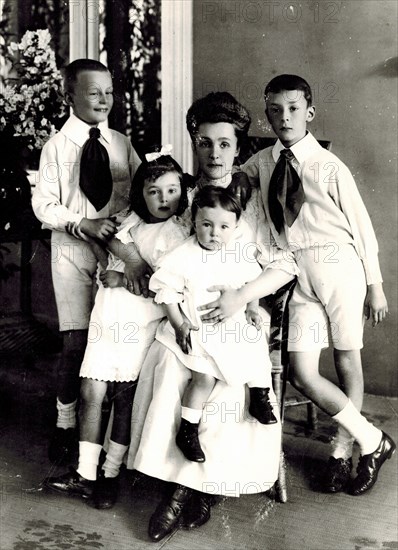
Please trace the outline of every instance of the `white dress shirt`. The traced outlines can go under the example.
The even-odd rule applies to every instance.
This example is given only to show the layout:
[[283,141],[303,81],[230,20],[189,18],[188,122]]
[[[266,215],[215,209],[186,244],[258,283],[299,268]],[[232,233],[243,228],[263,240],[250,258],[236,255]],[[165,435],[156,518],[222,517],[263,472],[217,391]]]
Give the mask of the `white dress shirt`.
[[279,246],[295,251],[315,247],[329,247],[332,255],[334,246],[338,250],[338,245],[353,244],[363,264],[368,285],[381,282],[382,278],[378,258],[378,245],[370,218],[348,167],[335,155],[322,147],[309,131],[306,136],[290,148],[294,156],[292,163],[301,178],[305,195],[305,201],[296,220],[290,228],[286,225],[279,235],[270,218],[268,199],[268,194],[270,178],[284,146],[279,139],[274,145],[255,154],[241,167],[247,174],[253,186],[260,185],[265,212],[273,234]]
[[104,208],[97,212],[79,186],[80,166],[80,159],[83,145],[89,137],[90,126],[72,114],[58,133],[54,136],[44,145],[40,160],[39,181],[33,193],[32,202],[33,209],[38,219],[43,222],[43,227],[54,230],[75,233],[74,227],[78,225],[83,218],[94,219],[107,217],[125,208],[128,204],[128,199],[132,178],[141,161],[131,144],[129,138],[114,130],[108,128],[105,122],[97,125],[101,132],[100,141],[108,151],[113,182],[113,191],[110,201]]

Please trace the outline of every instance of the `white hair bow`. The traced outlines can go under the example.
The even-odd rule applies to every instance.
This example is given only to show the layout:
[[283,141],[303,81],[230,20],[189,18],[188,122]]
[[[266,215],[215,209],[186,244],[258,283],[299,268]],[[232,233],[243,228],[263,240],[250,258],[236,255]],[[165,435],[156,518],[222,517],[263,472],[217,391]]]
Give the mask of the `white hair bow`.
[[161,150],[158,152],[149,153],[145,155],[145,158],[147,162],[151,162],[155,160],[156,160],[162,156],[169,155],[171,154],[173,148],[171,144],[167,144],[163,146],[162,146]]

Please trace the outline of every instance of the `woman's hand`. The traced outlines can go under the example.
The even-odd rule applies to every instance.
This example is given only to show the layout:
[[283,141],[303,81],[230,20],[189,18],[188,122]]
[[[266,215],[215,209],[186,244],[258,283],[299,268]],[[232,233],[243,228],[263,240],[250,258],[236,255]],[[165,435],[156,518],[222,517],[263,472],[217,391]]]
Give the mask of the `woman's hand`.
[[190,322],[186,320],[175,330],[176,336],[176,341],[179,346],[184,353],[187,354],[191,351],[192,347],[191,339],[190,334],[191,330],[195,330],[195,331],[199,330],[198,327],[193,326]]
[[388,312],[388,306],[386,298],[381,283],[376,284],[368,285],[367,295],[366,296],[364,306],[364,313],[367,320],[371,317],[372,321],[372,326],[374,327],[383,320]]
[[233,315],[247,303],[242,300],[241,293],[237,290],[229,287],[220,285],[221,286],[213,286],[206,289],[210,292],[220,292],[221,294],[217,300],[198,307],[198,311],[211,310],[201,316],[202,321],[206,323],[215,323],[224,321],[226,317],[230,317]]
[[129,261],[125,263],[123,282],[123,286],[130,292],[136,295],[143,295],[146,299],[150,294],[148,286],[150,277],[152,274],[152,268],[142,259],[135,258],[133,261]]

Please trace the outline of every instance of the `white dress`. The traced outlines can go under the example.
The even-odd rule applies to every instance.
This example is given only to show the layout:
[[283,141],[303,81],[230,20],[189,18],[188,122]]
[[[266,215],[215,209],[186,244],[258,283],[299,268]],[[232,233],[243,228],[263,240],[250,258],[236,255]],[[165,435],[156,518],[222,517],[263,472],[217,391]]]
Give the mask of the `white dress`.
[[[262,425],[248,413],[249,397],[247,385],[230,386],[218,380],[204,409],[199,428],[199,439],[207,460],[203,464],[187,460],[174,442],[181,420],[181,401],[191,375],[189,370],[180,362],[175,354],[156,340],[148,352],[139,379],[133,407],[131,441],[127,458],[127,467],[165,481],[180,484],[205,493],[237,497],[242,494],[261,493],[271,488],[277,479],[281,444],[281,424]],[[275,397],[271,388],[270,397],[275,415],[279,418]]]
[[[158,324],[165,315],[164,308],[160,305],[154,303],[152,298],[146,298],[132,294],[122,287],[114,288],[104,288],[100,283],[90,320],[87,345],[79,376],[103,381],[126,382],[133,381],[137,379],[147,352],[154,340]],[[123,243],[135,242],[142,258],[155,270],[161,256],[181,243],[189,235],[189,229],[183,225],[173,216],[164,222],[153,224],[147,224],[134,215],[134,223],[124,223],[117,236]],[[124,263],[119,259],[110,254],[108,269],[124,272]]]
[[[134,403],[132,419],[131,441],[127,458],[127,467],[159,479],[184,485],[205,493],[232,496],[263,492],[272,487],[278,476],[281,439],[281,424],[265,425],[259,423],[248,413],[249,393],[247,386],[243,382],[255,375],[263,362],[262,371],[270,390],[270,400],[274,408],[275,415],[279,417],[278,409],[272,388],[267,343],[260,332],[261,352],[256,344],[252,346],[255,353],[250,352],[250,345],[245,342],[241,345],[242,353],[238,350],[239,346],[232,343],[231,347],[215,336],[211,353],[217,358],[211,364],[218,367],[220,378],[217,382],[204,409],[199,428],[200,442],[206,456],[204,464],[187,460],[174,442],[181,420],[181,400],[191,376],[191,371],[186,367],[187,356],[179,352],[170,332],[166,335],[167,325],[165,319],[158,329],[157,338],[165,338],[164,343],[156,340],[149,350],[140,375]],[[184,272],[192,271],[191,275],[198,285],[198,292],[192,302],[208,303],[208,296],[206,292],[200,297],[199,287],[206,288],[207,284],[231,282],[241,287],[243,270],[238,261],[228,265],[218,281],[219,265],[215,271],[204,266],[196,271],[191,255],[181,255]],[[240,379],[240,383],[228,384],[222,378]],[[183,307],[194,316],[189,299]],[[256,354],[255,369],[251,368],[251,356]],[[202,341],[195,340],[196,350],[201,350]],[[191,246],[194,239],[187,240],[187,246]],[[185,251],[185,242],[179,250]],[[158,270],[152,282],[157,281]],[[207,359],[209,350],[207,346],[205,351]],[[208,280],[200,279],[207,274]],[[234,326],[233,335],[238,335]],[[240,224],[241,231],[245,223]]]
[[[187,460],[175,443],[175,438],[181,422],[181,400],[191,377],[191,372],[172,350],[156,340],[149,350],[141,370],[133,407],[131,441],[126,462],[129,469],[135,469],[147,475],[166,481],[181,484],[205,493],[238,497],[242,494],[261,493],[272,487],[278,476],[281,441],[281,424],[263,425],[248,414],[249,392],[246,384],[230,385],[219,379],[210,395],[199,426],[200,442],[207,458],[203,464]],[[276,249],[275,244],[270,238],[259,194],[254,192],[248,204],[235,236],[246,240],[244,245],[260,242],[264,249],[258,260],[264,269],[273,268],[282,269],[294,275],[297,271],[296,265]],[[271,385],[270,398],[275,414],[279,419],[278,408]],[[266,357],[263,371],[269,376],[269,365]],[[265,354],[269,351],[264,341]],[[251,234],[246,231],[249,223]]]
[[[204,250],[198,243],[196,236],[192,236],[162,259],[156,272],[150,279],[150,289],[156,293],[155,302],[161,304],[179,304],[183,312],[193,325],[198,327],[199,331],[192,330],[190,335],[192,346],[189,354],[185,354],[176,342],[174,329],[168,321],[160,325],[155,338],[176,354],[179,359],[188,369],[208,374],[231,385],[243,384],[252,380],[263,379],[267,388],[271,385],[270,371],[271,367],[264,330],[259,331],[246,320],[245,307],[220,323],[214,324],[202,323],[197,307],[213,301],[220,296],[220,292],[209,292],[207,288],[217,285],[224,285],[236,289],[257,278],[262,271],[253,254],[253,247],[245,249],[242,241],[236,240],[217,251]],[[268,371],[268,377],[263,376]]]

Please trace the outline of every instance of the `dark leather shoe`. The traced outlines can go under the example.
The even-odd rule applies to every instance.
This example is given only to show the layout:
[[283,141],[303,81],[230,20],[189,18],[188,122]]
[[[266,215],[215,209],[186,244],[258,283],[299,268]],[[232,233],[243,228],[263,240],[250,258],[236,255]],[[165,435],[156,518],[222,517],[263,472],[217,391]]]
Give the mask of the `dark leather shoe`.
[[60,465],[65,465],[70,464],[73,460],[73,453],[77,448],[77,444],[75,430],[74,428],[65,429],[61,428],[56,428],[51,439],[48,450],[48,455],[51,462]]
[[113,507],[117,500],[119,485],[119,475],[115,478],[108,478],[101,475],[96,481],[94,485],[93,496],[93,501],[95,508],[100,509],[108,509]]
[[44,482],[44,486],[55,491],[74,496],[79,496],[85,498],[90,498],[92,494],[95,482],[86,479],[78,474],[78,473],[75,469],[71,467],[69,472],[61,476],[48,478]]
[[341,491],[347,487],[351,478],[351,472],[353,464],[351,457],[347,459],[331,457],[329,458],[323,478],[323,487],[326,492],[335,493]]
[[205,455],[201,447],[198,436],[198,428],[199,424],[192,423],[182,418],[179,430],[176,436],[176,444],[188,460],[196,462],[205,462]]
[[180,518],[185,505],[188,503],[192,495],[192,490],[182,485],[178,485],[172,496],[167,500],[161,502],[150,519],[148,533],[152,541],[157,542],[161,540],[179,527]]
[[255,387],[249,388],[250,396],[250,400],[249,413],[256,419],[261,423],[266,425],[271,424],[277,423],[277,420],[273,413],[273,408],[269,400],[269,388],[262,388]]
[[380,444],[374,452],[360,457],[357,469],[358,476],[352,481],[348,492],[352,495],[359,496],[373,487],[377,480],[380,469],[384,462],[392,456],[396,449],[396,445],[389,435],[382,431],[382,436]]
[[213,505],[214,501],[212,496],[201,493],[195,491],[188,505],[183,512],[181,524],[183,528],[190,530],[201,526],[209,520],[211,516],[211,506]]

